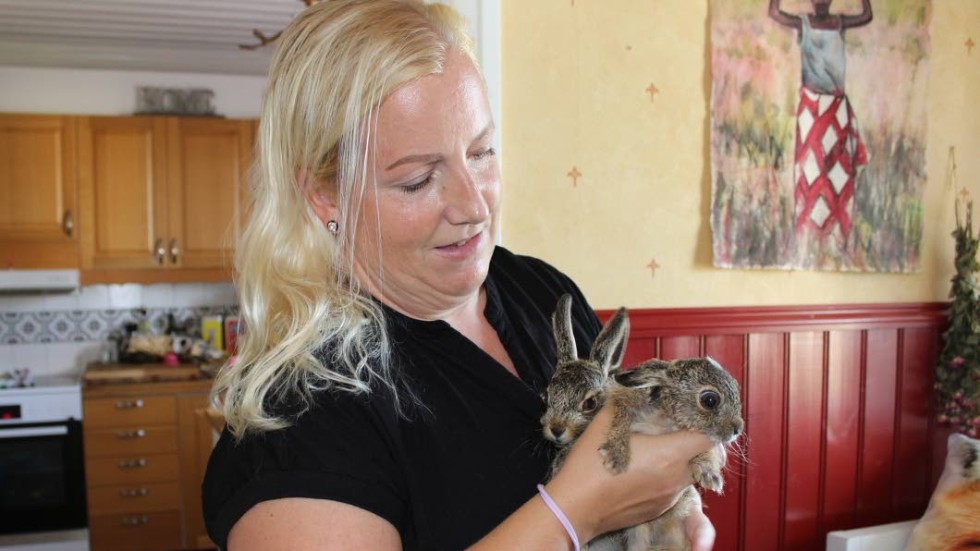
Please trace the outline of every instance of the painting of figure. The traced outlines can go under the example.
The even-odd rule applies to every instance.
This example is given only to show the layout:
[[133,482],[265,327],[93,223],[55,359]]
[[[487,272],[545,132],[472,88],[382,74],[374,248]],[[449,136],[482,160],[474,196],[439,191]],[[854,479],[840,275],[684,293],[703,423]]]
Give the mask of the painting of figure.
[[921,235],[922,187],[924,183],[925,121],[924,97],[928,75],[928,25],[931,9],[929,0],[873,0],[816,0],[758,0],[741,2],[711,1],[712,107],[712,219],[714,262],[719,267],[905,272],[918,270]]

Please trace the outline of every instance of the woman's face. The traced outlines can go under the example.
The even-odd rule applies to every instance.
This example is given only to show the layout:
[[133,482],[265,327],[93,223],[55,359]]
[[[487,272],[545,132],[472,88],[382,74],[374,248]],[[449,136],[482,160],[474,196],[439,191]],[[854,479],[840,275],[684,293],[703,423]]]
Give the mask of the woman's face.
[[487,273],[494,246],[500,191],[499,167],[493,147],[494,126],[482,78],[467,56],[456,52],[448,53],[443,73],[426,76],[401,87],[384,100],[377,115],[377,146],[368,149],[368,184],[355,237],[355,273],[363,286],[386,304],[415,318],[432,319],[477,296]]

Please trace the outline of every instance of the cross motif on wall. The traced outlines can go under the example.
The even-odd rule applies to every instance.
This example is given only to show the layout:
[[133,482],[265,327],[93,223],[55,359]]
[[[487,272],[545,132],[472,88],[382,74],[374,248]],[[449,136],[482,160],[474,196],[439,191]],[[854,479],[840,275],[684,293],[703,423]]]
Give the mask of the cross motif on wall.
[[653,278],[656,274],[657,268],[658,270],[661,266],[657,263],[655,259],[651,259],[651,260],[647,265],[646,267],[651,270],[651,275]]
[[648,95],[649,93],[652,102],[654,98],[660,91],[656,86],[655,84],[651,83],[645,90]]
[[974,48],[975,44],[972,38],[968,38],[965,44],[968,54],[972,53],[972,49]]
[[573,187],[577,187],[577,179],[583,175],[577,168],[578,167],[573,166],[573,168],[567,174],[568,177],[572,178]]

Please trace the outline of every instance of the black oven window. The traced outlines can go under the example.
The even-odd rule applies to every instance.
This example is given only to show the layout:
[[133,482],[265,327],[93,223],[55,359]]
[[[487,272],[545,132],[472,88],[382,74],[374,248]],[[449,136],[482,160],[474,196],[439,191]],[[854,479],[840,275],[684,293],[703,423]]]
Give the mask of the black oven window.
[[64,505],[66,498],[65,492],[64,463],[61,439],[37,438],[9,442],[0,458],[0,508],[6,511],[17,509],[45,509]]
[[42,423],[0,426],[0,536],[9,534],[80,528],[86,525],[85,489],[81,422],[73,419],[58,423]]

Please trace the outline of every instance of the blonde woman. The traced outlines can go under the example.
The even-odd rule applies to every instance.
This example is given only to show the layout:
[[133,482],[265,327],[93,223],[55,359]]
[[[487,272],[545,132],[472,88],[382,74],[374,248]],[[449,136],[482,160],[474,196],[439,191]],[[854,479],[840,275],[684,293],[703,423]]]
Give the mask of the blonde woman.
[[[712,445],[704,436],[686,433],[633,439],[634,464],[625,475],[610,476],[597,453],[610,414],[604,411],[573,449],[561,471],[537,493],[551,460],[538,423],[545,406],[540,398],[556,360],[549,319],[560,295],[573,292],[575,337],[585,353],[600,329],[595,315],[572,281],[545,263],[495,246],[499,212],[500,178],[485,87],[459,17],[447,7],[400,0],[325,0],[306,10],[283,32],[271,67],[252,182],[253,205],[236,262],[242,314],[247,328],[236,363],[221,370],[214,392],[228,423],[213,453],[202,492],[209,534],[221,548],[232,550],[340,550],[573,549],[604,532],[649,520],[668,508],[691,479],[687,460]],[[692,517],[688,531],[698,550],[711,549],[715,530],[701,513]]]

